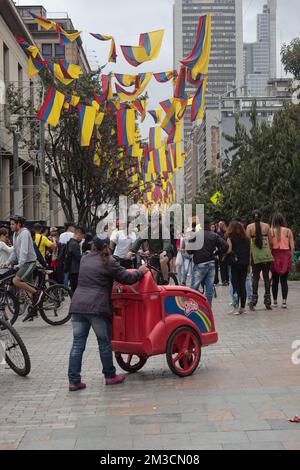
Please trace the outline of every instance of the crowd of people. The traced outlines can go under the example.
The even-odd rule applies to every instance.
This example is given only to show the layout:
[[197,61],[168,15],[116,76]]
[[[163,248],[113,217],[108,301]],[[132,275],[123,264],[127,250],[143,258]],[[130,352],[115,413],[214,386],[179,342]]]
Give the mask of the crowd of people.
[[172,226],[167,239],[163,238],[161,219],[157,219],[146,232],[139,225],[136,229],[132,224],[118,221],[116,229],[110,232],[107,227],[95,237],[73,223],[67,223],[62,233],[55,227],[50,229],[36,223],[31,232],[25,227],[24,217],[15,216],[10,219],[10,230],[14,237],[11,241],[7,228],[0,228],[0,269],[18,265],[13,282],[16,288],[25,290],[32,298],[32,306],[37,308],[44,294],[33,285],[33,274],[37,264],[50,269],[56,282],[70,287],[73,293],[70,309],[73,328],[73,343],[69,364],[69,390],[74,391],[85,389],[85,385],[81,380],[82,359],[91,326],[97,337],[106,384],[112,385],[124,382],[124,374],[117,374],[112,360],[111,329],[113,312],[111,294],[114,280],[127,284],[135,284],[149,270],[142,260],[147,259],[161,271],[163,284],[169,284],[169,271],[176,271],[180,284],[198,291],[201,285],[211,306],[213,302],[214,285],[218,285],[221,279],[222,286],[229,288],[232,301],[232,314],[239,315],[246,313],[247,306],[253,312],[258,304],[259,281],[262,275],[264,283],[264,304],[267,310],[278,307],[279,282],[282,289],[282,308],[287,308],[289,274],[292,270],[292,260],[295,250],[294,236],[280,213],[274,215],[271,225],[264,222],[260,210],[255,210],[251,224],[246,227],[240,218],[234,218],[228,223],[223,220],[215,224],[207,217],[202,228],[196,220],[182,233],[176,234]]

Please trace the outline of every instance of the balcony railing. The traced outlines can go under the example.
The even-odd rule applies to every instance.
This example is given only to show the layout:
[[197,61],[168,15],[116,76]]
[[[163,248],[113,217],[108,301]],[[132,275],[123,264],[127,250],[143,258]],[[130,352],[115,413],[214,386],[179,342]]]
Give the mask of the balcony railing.
[[47,12],[47,19],[69,19],[69,16],[67,12]]

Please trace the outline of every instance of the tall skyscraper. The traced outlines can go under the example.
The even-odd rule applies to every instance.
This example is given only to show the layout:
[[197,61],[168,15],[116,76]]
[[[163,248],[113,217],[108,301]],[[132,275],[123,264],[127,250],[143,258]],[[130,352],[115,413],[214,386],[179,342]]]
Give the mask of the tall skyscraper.
[[[174,11],[174,67],[180,70],[180,61],[191,53],[195,42],[200,16],[212,12],[212,42],[211,57],[208,75],[206,102],[213,104],[221,102],[219,96],[225,94],[230,90],[241,87],[244,83],[243,36],[243,21],[242,0],[175,0]],[[176,188],[179,201],[184,198],[184,190],[188,183],[188,170],[190,162],[186,161],[186,179],[183,170],[176,175]],[[188,111],[184,119],[184,141],[185,149],[188,153],[188,160],[190,157],[191,140],[193,125],[190,120],[190,112]],[[187,86],[187,91],[193,96],[195,92],[195,88]],[[198,170],[196,160],[199,158],[193,157],[195,167],[193,173]]]
[[[230,89],[242,86],[244,80],[243,63],[243,27],[242,0],[175,0],[174,15],[174,45],[175,53],[174,64],[176,68],[180,68],[180,60],[190,54],[194,45],[200,16],[208,13],[212,13],[212,43],[211,58],[208,76],[207,93],[207,102],[218,102],[218,96],[224,94]],[[187,115],[184,125],[186,142],[192,130],[192,125],[189,115]],[[196,90],[192,87],[188,88],[192,96]]]
[[277,0],[268,0],[267,4],[263,6],[263,12],[257,15],[257,42],[250,44],[244,44],[245,74],[245,82],[248,96],[265,96],[268,80],[276,78],[277,73],[276,48],[276,20]]

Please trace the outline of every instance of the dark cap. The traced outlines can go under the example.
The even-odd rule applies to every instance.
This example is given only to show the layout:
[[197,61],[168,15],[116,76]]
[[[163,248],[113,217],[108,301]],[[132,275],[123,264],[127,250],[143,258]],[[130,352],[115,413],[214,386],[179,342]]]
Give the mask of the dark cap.
[[99,237],[95,237],[92,242],[95,247],[96,247],[97,251],[101,251],[103,250],[105,246],[109,246],[110,244],[110,240],[108,239],[100,239]]

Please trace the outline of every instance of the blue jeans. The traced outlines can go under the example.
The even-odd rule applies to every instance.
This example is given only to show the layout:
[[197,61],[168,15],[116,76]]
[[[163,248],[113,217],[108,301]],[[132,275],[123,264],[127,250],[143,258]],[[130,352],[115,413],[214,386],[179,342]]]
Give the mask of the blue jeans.
[[69,287],[70,274],[68,273],[64,273],[64,285],[67,287]]
[[[253,291],[252,288],[252,277],[251,273],[248,273],[246,281],[246,290],[248,302],[252,300]],[[231,277],[231,266],[229,266],[229,285],[230,297],[231,295],[233,305],[236,306],[237,302],[237,296],[233,293],[233,289]]]
[[116,370],[113,364],[112,345],[111,346],[112,332],[112,324],[110,320],[104,317],[97,315],[75,314],[72,316],[73,336],[74,336],[72,349],[70,354],[68,375],[70,385],[76,385],[81,383],[81,378],[82,360],[91,326],[92,327],[96,335],[99,347],[100,357],[102,363],[104,378],[113,378],[116,374]]
[[198,291],[201,283],[204,283],[205,289],[205,295],[211,307],[212,306],[213,294],[214,283],[215,271],[215,261],[204,263],[194,266],[192,278],[192,282],[191,289]]

